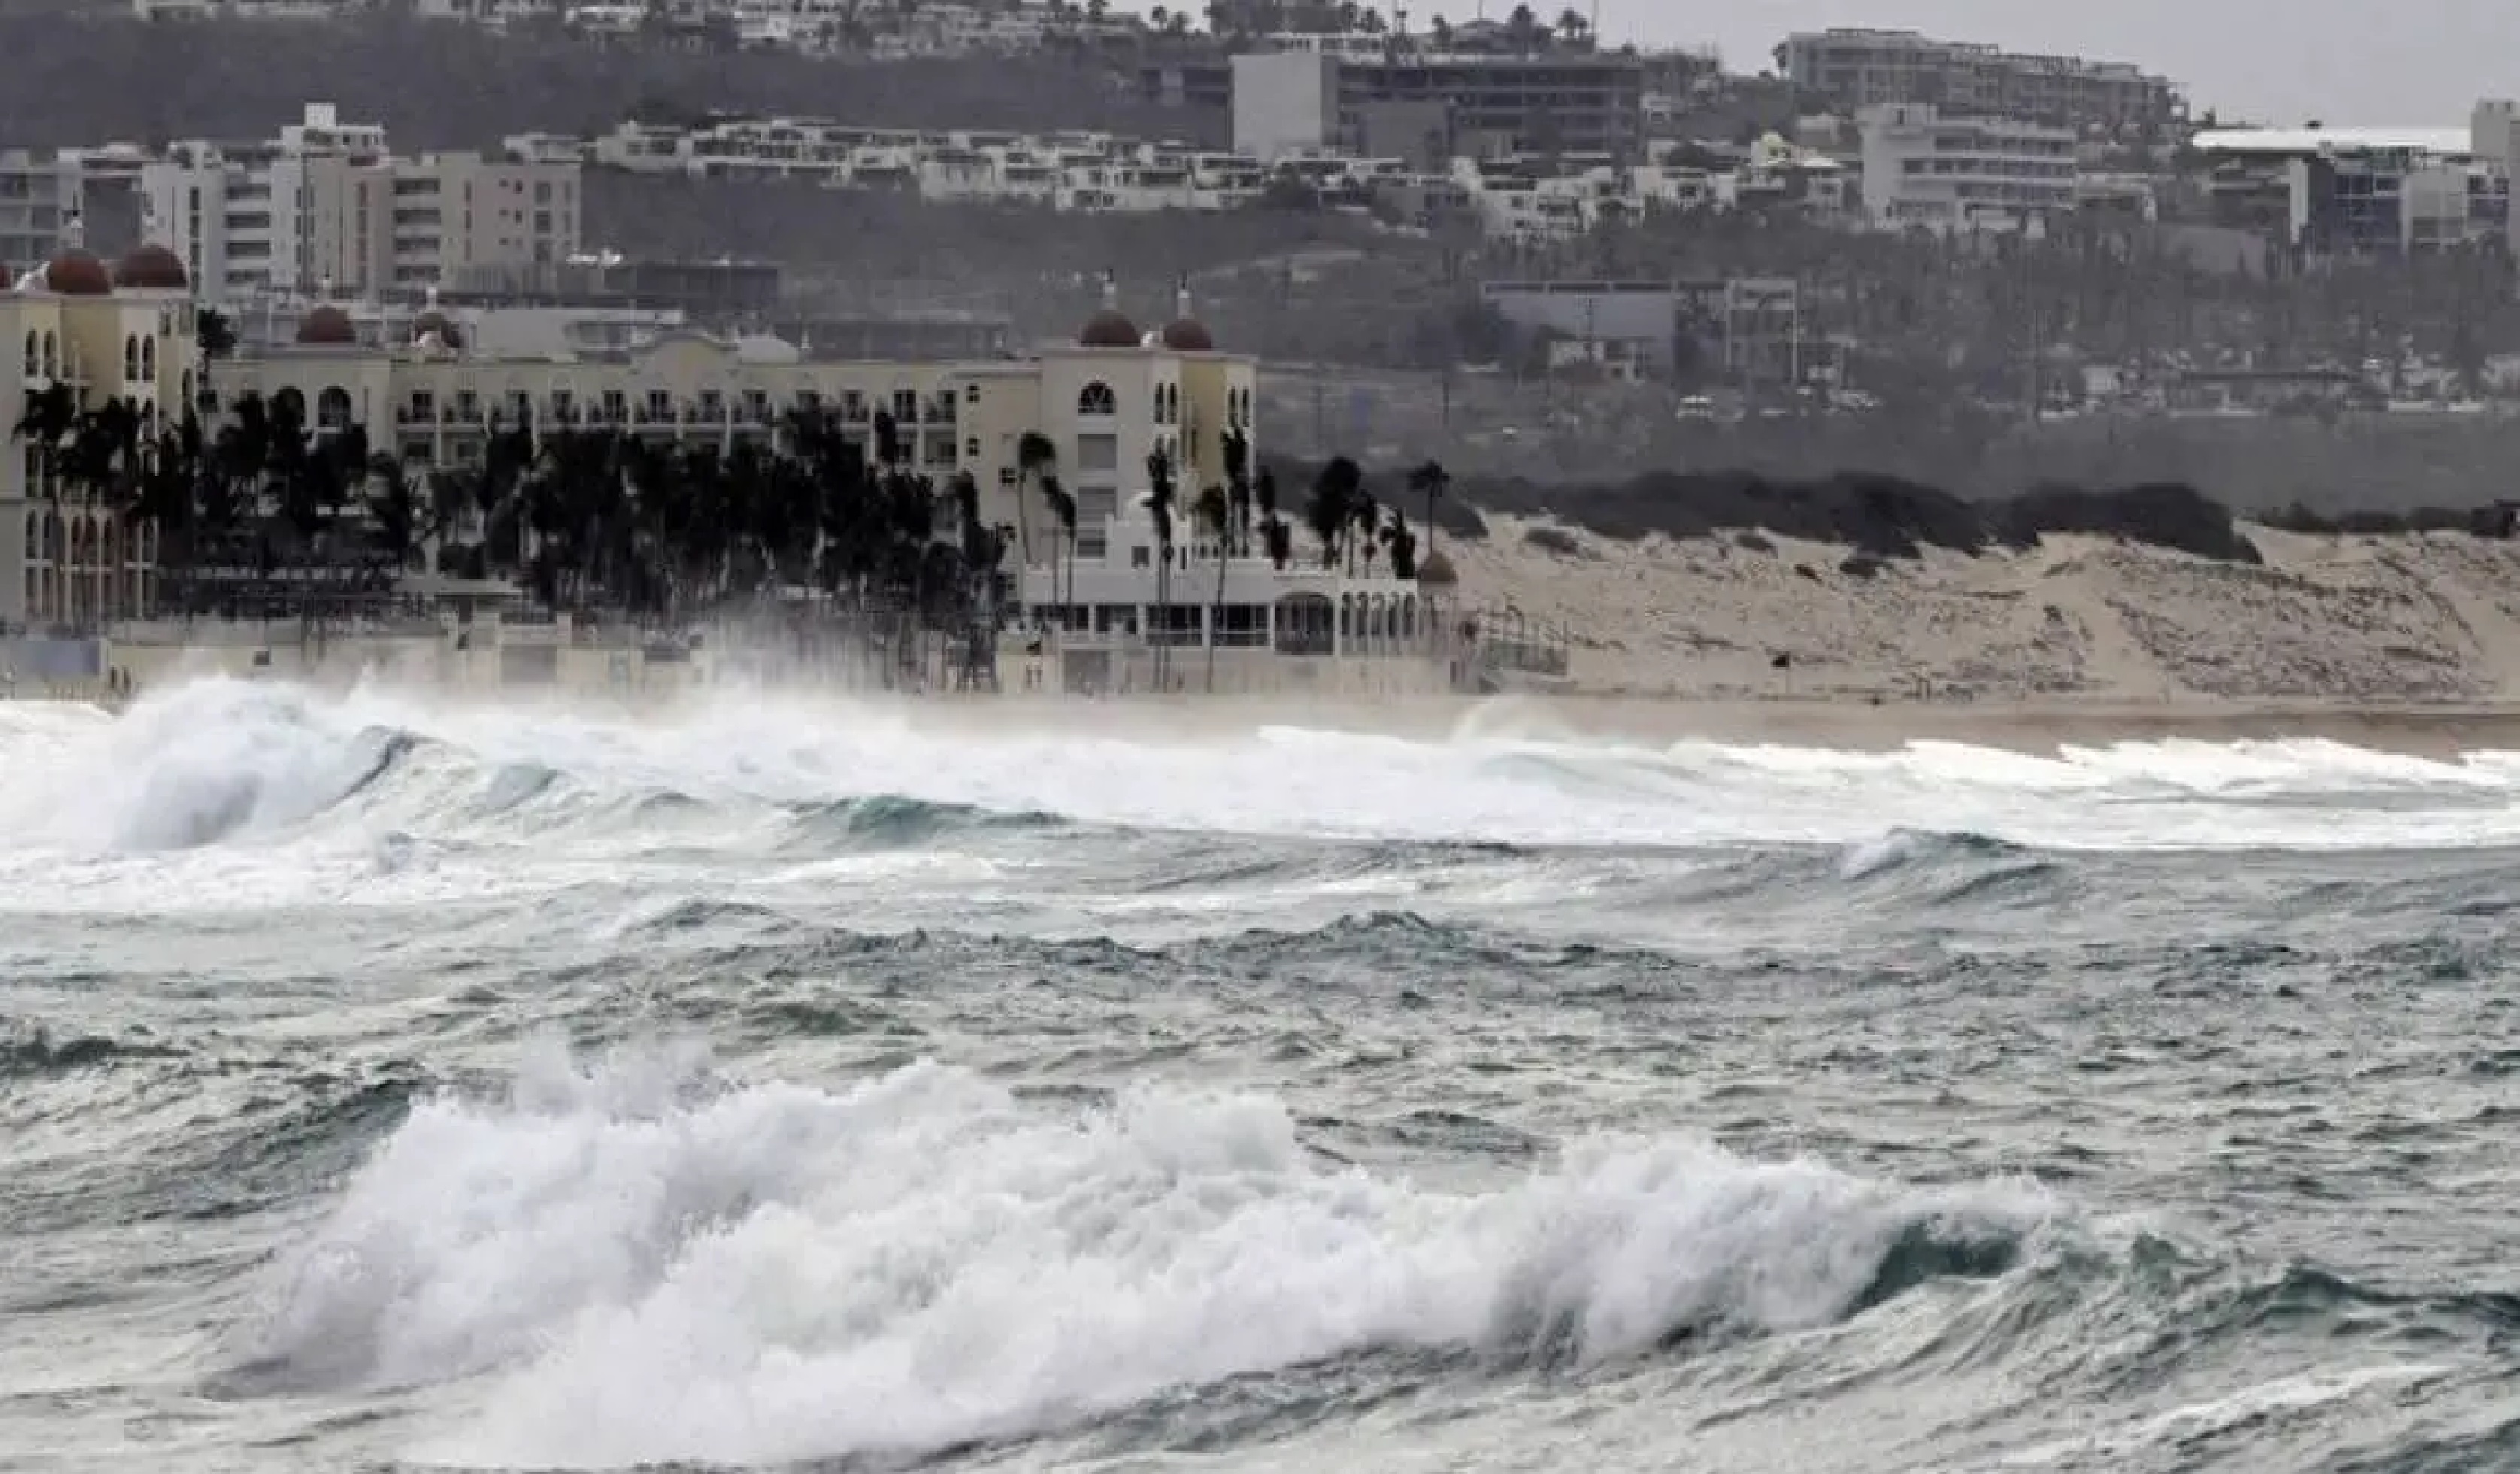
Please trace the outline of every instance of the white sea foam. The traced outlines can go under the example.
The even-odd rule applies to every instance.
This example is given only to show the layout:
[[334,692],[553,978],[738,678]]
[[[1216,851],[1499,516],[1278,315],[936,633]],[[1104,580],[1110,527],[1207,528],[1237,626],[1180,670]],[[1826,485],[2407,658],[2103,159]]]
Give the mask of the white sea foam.
[[771,1082],[694,1094],[678,1061],[633,1060],[583,1073],[553,1051],[530,1067],[508,1103],[423,1105],[355,1176],[326,1222],[280,1266],[248,1355],[321,1383],[405,1384],[477,1378],[482,1402],[466,1428],[415,1456],[470,1465],[609,1466],[675,1458],[771,1462],[1019,1435],[1185,1387],[1386,1346],[1600,1359],[1642,1352],[1680,1329],[1795,1330],[1852,1313],[1901,1240],[1920,1230],[1977,1241],[2034,1234],[2052,1205],[2028,1185],[1921,1190],[1864,1181],[1813,1164],[1755,1164],[1688,1139],[1601,1140],[1578,1147],[1557,1167],[1475,1193],[1440,1192],[1312,1160],[1276,1100],[1146,1089],[1086,1114],[1028,1106],[972,1074],[921,1065],[840,1091]]
[[508,849],[553,864],[616,862],[665,848],[733,852],[765,844],[792,806],[880,796],[1157,829],[1358,839],[1659,848],[1771,842],[1864,846],[1895,831],[1974,833],[2044,848],[2168,849],[2452,847],[2520,843],[2520,756],[2494,753],[2444,762],[2316,741],[2126,743],[2031,756],[1938,742],[1876,753],[1686,742],[1660,750],[1539,738],[1486,719],[1439,742],[1283,727],[1168,740],[1061,726],[1054,715],[946,724],[885,710],[750,695],[646,720],[532,708],[452,708],[371,690],[335,698],[262,683],[203,682],[156,696],[119,720],[53,704],[0,704],[0,874],[46,887],[108,874],[78,863],[148,857],[112,875],[162,875],[202,846],[261,852],[279,886],[278,846],[308,865],[330,854],[381,885],[420,883],[373,859],[389,835]]

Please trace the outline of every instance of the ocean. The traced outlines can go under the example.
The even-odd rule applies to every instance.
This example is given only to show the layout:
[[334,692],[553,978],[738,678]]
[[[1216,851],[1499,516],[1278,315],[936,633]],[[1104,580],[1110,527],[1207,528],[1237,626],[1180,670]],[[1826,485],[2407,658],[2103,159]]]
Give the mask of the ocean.
[[1507,712],[1429,742],[1281,726],[1158,739],[1024,717],[996,727],[758,695],[647,720],[211,682],[154,696],[126,714],[0,702],[0,1466],[16,1472],[488,1469],[1661,1471],[1782,1474],[2246,1470],[2414,1474],[2520,1469],[2520,1039],[2510,985],[2520,878],[2520,753],[2438,762],[2318,742],[2105,744],[2039,757],[1934,743],[1886,752],[1582,742]]

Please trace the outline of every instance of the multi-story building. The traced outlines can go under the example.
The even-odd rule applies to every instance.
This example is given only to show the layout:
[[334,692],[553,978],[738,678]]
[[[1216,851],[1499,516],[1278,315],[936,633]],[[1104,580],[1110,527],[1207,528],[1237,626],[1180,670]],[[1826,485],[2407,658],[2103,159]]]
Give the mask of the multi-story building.
[[80,211],[83,176],[75,158],[10,150],[0,153],[0,268],[24,269],[48,259],[63,248],[67,233]]
[[1329,50],[1297,48],[1241,55],[1233,59],[1236,150],[1269,160],[1293,152],[1356,147],[1364,109],[1372,104],[1427,103],[1443,108],[1450,136],[1472,153],[1599,154],[1627,161],[1642,157],[1644,140],[1644,63],[1636,55],[1553,50],[1524,54],[1434,52],[1395,46],[1366,59]]
[[472,273],[561,261],[575,253],[580,237],[579,165],[572,162],[520,161],[451,153],[399,158],[388,152],[382,127],[342,123],[331,104],[309,104],[301,122],[284,127],[275,142],[238,147],[196,142],[178,144],[141,169],[143,231],[185,260],[204,299],[214,301],[262,291],[368,294],[467,280]]
[[2300,129],[2209,130],[2195,135],[2191,144],[2209,164],[2217,222],[2260,231],[2299,262],[2322,257],[2417,254],[2465,244],[2509,240],[2512,226],[2507,166],[2501,161],[2512,136],[2493,103],[2480,105],[2470,130]]
[[495,427],[527,424],[546,429],[612,429],[669,439],[773,438],[795,408],[830,409],[847,435],[871,438],[878,413],[891,417],[911,464],[940,480],[968,471],[982,486],[984,520],[1046,536],[1051,511],[1019,474],[1019,439],[1038,431],[1054,443],[1058,473],[1078,503],[1080,557],[1100,557],[1102,530],[1122,508],[1122,485],[1141,486],[1148,455],[1161,450],[1190,488],[1223,483],[1225,431],[1251,428],[1256,367],[1251,358],[1217,351],[1206,328],[1184,313],[1157,333],[1145,334],[1110,304],[1093,316],[1074,344],[1019,360],[892,362],[813,358],[785,344],[670,332],[628,351],[497,358],[467,351],[477,336],[461,308],[421,315],[410,342],[375,342],[340,306],[314,307],[290,345],[216,363],[204,406],[215,413],[248,392],[270,400],[291,396],[318,435],[364,425],[373,444],[418,466],[475,462]]
[[[73,417],[117,401],[130,409],[144,438],[180,413],[196,392],[195,307],[180,261],[163,250],[143,247],[110,268],[84,250],[65,249],[19,278],[14,291],[0,297],[0,419],[13,426],[41,421],[48,392],[66,391],[58,405]],[[23,438],[0,457],[0,625],[14,630],[132,617],[150,608],[157,563],[157,530],[100,500],[98,488],[68,482],[31,438]]]
[[2073,57],[2009,53],[1991,45],[1941,41],[1909,31],[1838,28],[1790,35],[1775,49],[1778,72],[1800,89],[1825,98],[1831,106],[1848,113],[1892,104],[1927,104],[1947,114],[2015,117],[2073,129],[2140,130],[2165,127],[2183,118],[2186,105],[2174,82],[2129,64],[2093,62]]
[[1930,104],[1891,103],[1866,109],[1860,115],[1864,204],[1868,218],[1884,227],[1923,226],[1937,230],[2018,227],[2072,208],[2076,198],[2075,135],[2072,130],[2010,118],[1944,115]]

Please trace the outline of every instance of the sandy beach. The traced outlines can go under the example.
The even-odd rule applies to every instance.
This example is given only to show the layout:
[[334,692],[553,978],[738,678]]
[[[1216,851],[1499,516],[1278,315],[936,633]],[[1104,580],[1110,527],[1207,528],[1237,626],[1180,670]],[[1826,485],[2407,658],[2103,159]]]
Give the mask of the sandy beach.
[[2224,719],[2243,712],[2493,713],[2520,705],[2520,546],[2455,534],[2318,537],[2246,528],[2267,562],[2255,568],[2089,537],[2053,537],[2030,552],[1967,555],[1932,550],[1918,560],[1851,560],[1848,549],[1755,535],[1621,544],[1566,529],[1500,519],[1486,541],[1446,543],[1467,604],[1508,607],[1571,633],[1573,680],[1584,693],[1715,703],[2011,707],[2159,719],[2179,712]]

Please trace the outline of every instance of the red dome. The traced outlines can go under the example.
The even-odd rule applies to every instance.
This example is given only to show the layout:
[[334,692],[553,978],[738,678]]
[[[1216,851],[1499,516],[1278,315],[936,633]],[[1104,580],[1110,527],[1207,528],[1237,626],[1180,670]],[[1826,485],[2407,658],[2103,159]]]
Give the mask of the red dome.
[[297,329],[295,341],[298,345],[335,346],[355,345],[358,340],[355,325],[349,315],[339,307],[327,304],[318,306],[308,313]]
[[43,279],[48,291],[60,296],[108,296],[112,294],[112,284],[106,267],[96,256],[82,250],[72,249],[58,253],[43,267]]
[[1165,347],[1176,352],[1192,353],[1212,352],[1216,350],[1212,336],[1207,328],[1195,319],[1184,318],[1170,324],[1162,330],[1161,340]]
[[152,244],[144,244],[123,256],[114,267],[113,280],[116,287],[141,290],[181,292],[189,290],[189,274],[182,260],[167,249]]
[[1142,340],[1138,329],[1126,316],[1113,309],[1106,308],[1097,312],[1085,325],[1078,336],[1078,345],[1091,348],[1135,348],[1141,345]]

